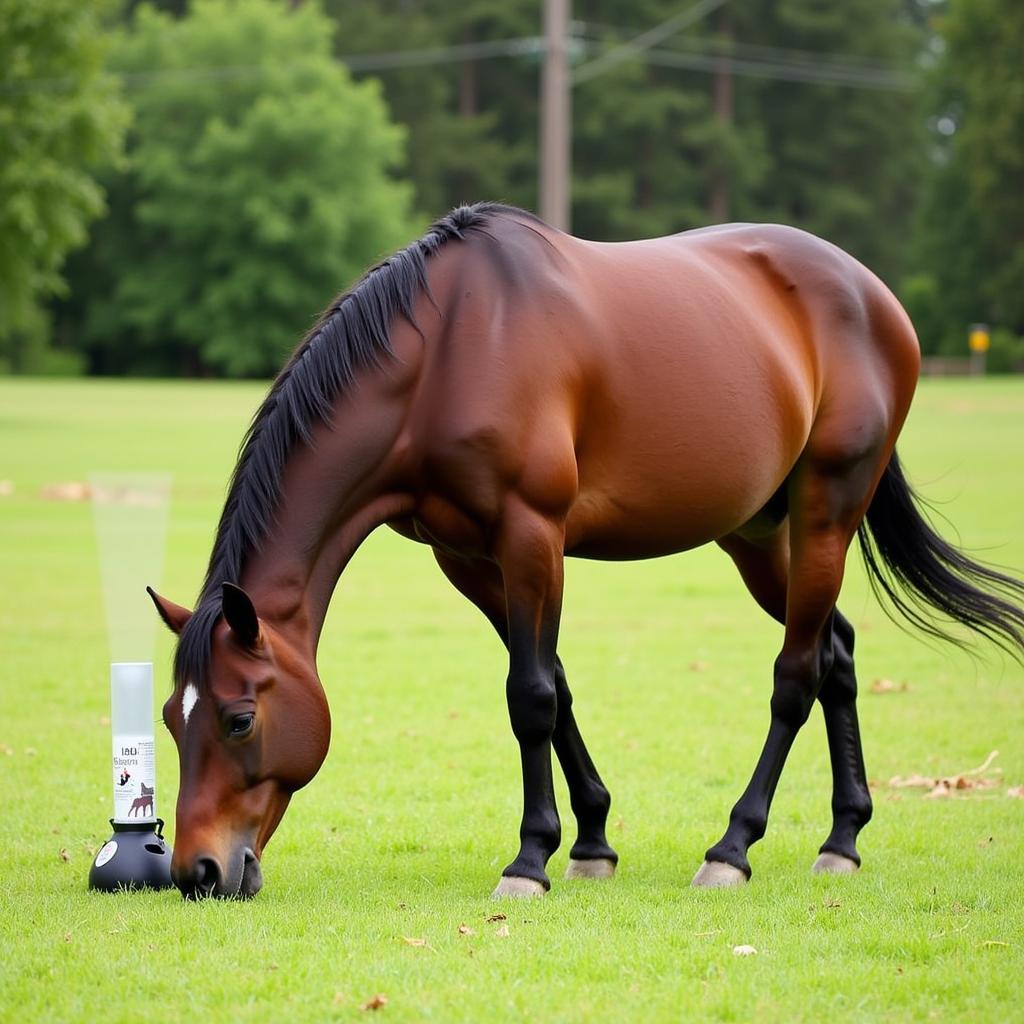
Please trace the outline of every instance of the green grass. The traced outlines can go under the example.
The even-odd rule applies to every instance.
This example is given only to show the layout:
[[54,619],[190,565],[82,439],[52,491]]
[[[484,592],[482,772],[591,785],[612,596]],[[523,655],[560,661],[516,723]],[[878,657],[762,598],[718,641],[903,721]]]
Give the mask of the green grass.
[[[766,728],[772,663],[781,632],[754,607],[727,560],[714,548],[643,564],[569,563],[562,648],[584,735],[613,795],[611,839],[622,857],[618,878],[605,884],[559,882],[569,843],[552,859],[553,891],[542,900],[495,905],[487,895],[515,849],[519,804],[518,758],[503,703],[504,653],[480,616],[448,587],[426,550],[382,531],[365,545],[341,582],[322,643],[320,666],[333,708],[333,749],[317,780],[297,797],[264,859],[266,889],[251,903],[184,904],[175,893],[102,895],[85,890],[91,853],[109,832],[108,656],[90,507],[41,500],[41,486],[103,470],[169,470],[176,478],[163,591],[183,603],[196,593],[237,441],[262,389],[252,385],[17,381],[0,381],[0,473],[16,490],[0,500],[0,730],[0,917],[0,1020],[358,1020],[362,1003],[379,991],[389,998],[380,1018],[406,1021],[843,1020],[1024,1020],[1023,801],[1006,796],[1006,786],[1024,784],[1024,673],[998,658],[976,664],[954,649],[931,647],[893,628],[869,595],[855,556],[841,603],[857,626],[861,688],[880,676],[909,684],[908,691],[861,697],[862,725],[877,814],[862,836],[863,871],[851,879],[814,878],[808,870],[829,825],[830,776],[820,713],[814,713],[784,773],[766,839],[753,850],[754,883],[739,892],[693,892],[687,884],[748,776]],[[1024,567],[1024,381],[923,384],[900,448],[909,472],[952,520],[966,545],[1008,565]],[[892,775],[951,773],[978,764],[995,748],[1005,781],[995,788],[941,801],[884,785]],[[158,751],[162,813],[171,818],[177,757],[163,734]],[[169,639],[160,633],[157,691],[168,687]],[[564,788],[558,792],[569,840],[573,830]],[[506,912],[507,938],[486,917]],[[736,944],[753,944],[757,956],[734,957]]]

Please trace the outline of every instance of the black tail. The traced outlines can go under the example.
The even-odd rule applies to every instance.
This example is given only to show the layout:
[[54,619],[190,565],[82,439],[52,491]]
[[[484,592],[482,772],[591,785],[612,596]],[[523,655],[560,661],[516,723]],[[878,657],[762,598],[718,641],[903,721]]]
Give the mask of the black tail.
[[971,560],[937,533],[919,510],[920,501],[907,481],[894,451],[858,532],[862,553],[873,589],[881,600],[883,593],[906,619],[924,632],[963,647],[965,642],[933,617],[935,611],[994,641],[1019,661],[1024,662],[1024,582]]

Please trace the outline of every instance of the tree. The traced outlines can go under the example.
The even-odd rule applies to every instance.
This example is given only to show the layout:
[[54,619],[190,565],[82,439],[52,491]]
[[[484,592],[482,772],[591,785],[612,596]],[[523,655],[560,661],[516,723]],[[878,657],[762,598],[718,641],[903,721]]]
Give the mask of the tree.
[[[737,116],[742,122],[759,125],[765,142],[767,168],[748,191],[738,193],[733,215],[738,219],[777,220],[803,227],[845,248],[895,287],[905,270],[906,245],[915,209],[926,137],[920,91],[792,81],[781,78],[746,78],[737,83]],[[769,48],[769,61],[787,61],[786,51],[797,51],[788,63],[857,72],[869,79],[880,70],[911,72],[925,43],[926,34],[908,13],[906,0],[848,0],[838,5],[816,0],[753,0],[733,8],[737,37]]]
[[[457,204],[480,199],[494,199],[532,207],[536,198],[537,77],[539,73],[539,52],[484,58],[452,56],[434,63],[416,63],[356,71],[357,76],[379,78],[394,116],[409,128],[405,170],[415,186],[418,207],[432,216]],[[482,42],[534,36],[541,30],[539,0],[464,0],[456,5],[449,0],[324,0],[326,12],[337,21],[336,53],[346,57],[471,45]]]
[[[816,66],[841,53],[844,67],[910,70],[925,38],[915,0],[856,0],[832,5],[816,0],[749,0],[728,5],[645,53],[576,86],[573,99],[573,229],[586,237],[616,239],[671,232],[724,219],[781,220],[808,228],[851,250],[894,282],[900,275],[923,141],[921,112],[913,94],[733,75],[706,65],[738,47],[769,47],[761,63],[798,60]],[[410,174],[422,209],[433,212],[465,198],[500,198],[536,207],[538,54],[477,59],[454,55],[446,62],[377,70],[396,117],[410,126]],[[541,0],[326,0],[341,29],[337,49],[344,54],[450,46],[478,41],[536,36],[541,32]],[[577,62],[582,63],[681,12],[678,0],[573,0]],[[705,70],[672,65],[672,57],[704,59]]]
[[92,248],[75,263],[83,293],[87,340],[94,368],[107,371],[196,372],[260,375],[274,371],[318,309],[373,261],[411,235],[410,188],[390,176],[402,153],[404,130],[390,123],[378,86],[372,81],[356,84],[331,55],[331,25],[313,4],[291,9],[270,0],[199,0],[181,20],[141,6],[115,47],[113,62],[130,92],[136,118],[128,142],[128,169],[110,183],[113,215],[97,232]]
[[908,304],[916,321],[928,325],[921,338],[927,349],[964,354],[968,324],[981,320],[1002,328],[1001,339],[1024,335],[1024,208],[1021,202],[1021,184],[1024,180],[1024,84],[1021,77],[1021,55],[1024,51],[1024,6],[1014,0],[952,0],[937,24],[945,49],[934,76],[935,109],[932,163],[922,213],[915,236],[915,274],[909,281]]
[[0,369],[39,372],[52,364],[45,351],[46,317],[41,302],[64,288],[61,270],[66,253],[85,242],[87,224],[104,210],[103,193],[91,171],[117,157],[127,113],[118,99],[116,81],[102,70],[104,47],[98,29],[98,4],[77,0],[0,0],[0,223]]

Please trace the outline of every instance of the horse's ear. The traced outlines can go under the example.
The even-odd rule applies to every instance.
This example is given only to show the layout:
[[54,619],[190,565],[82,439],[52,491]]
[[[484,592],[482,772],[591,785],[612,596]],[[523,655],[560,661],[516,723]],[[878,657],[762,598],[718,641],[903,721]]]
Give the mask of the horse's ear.
[[157,594],[152,588],[147,586],[146,590],[153,602],[161,618],[171,631],[179,635],[187,622],[192,616],[191,611],[164,598]]
[[251,599],[243,589],[225,581],[222,585],[222,609],[225,620],[240,643],[247,648],[255,647],[259,636],[259,621]]

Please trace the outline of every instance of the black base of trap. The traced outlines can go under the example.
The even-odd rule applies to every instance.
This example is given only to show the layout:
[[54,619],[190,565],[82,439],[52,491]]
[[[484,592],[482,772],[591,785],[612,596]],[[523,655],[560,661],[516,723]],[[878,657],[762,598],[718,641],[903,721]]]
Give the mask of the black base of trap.
[[172,887],[170,868],[172,850],[165,842],[162,835],[164,819],[157,819],[156,823],[120,823],[110,819],[113,835],[98,852],[89,873],[89,889],[104,891],[146,888],[159,889]]

